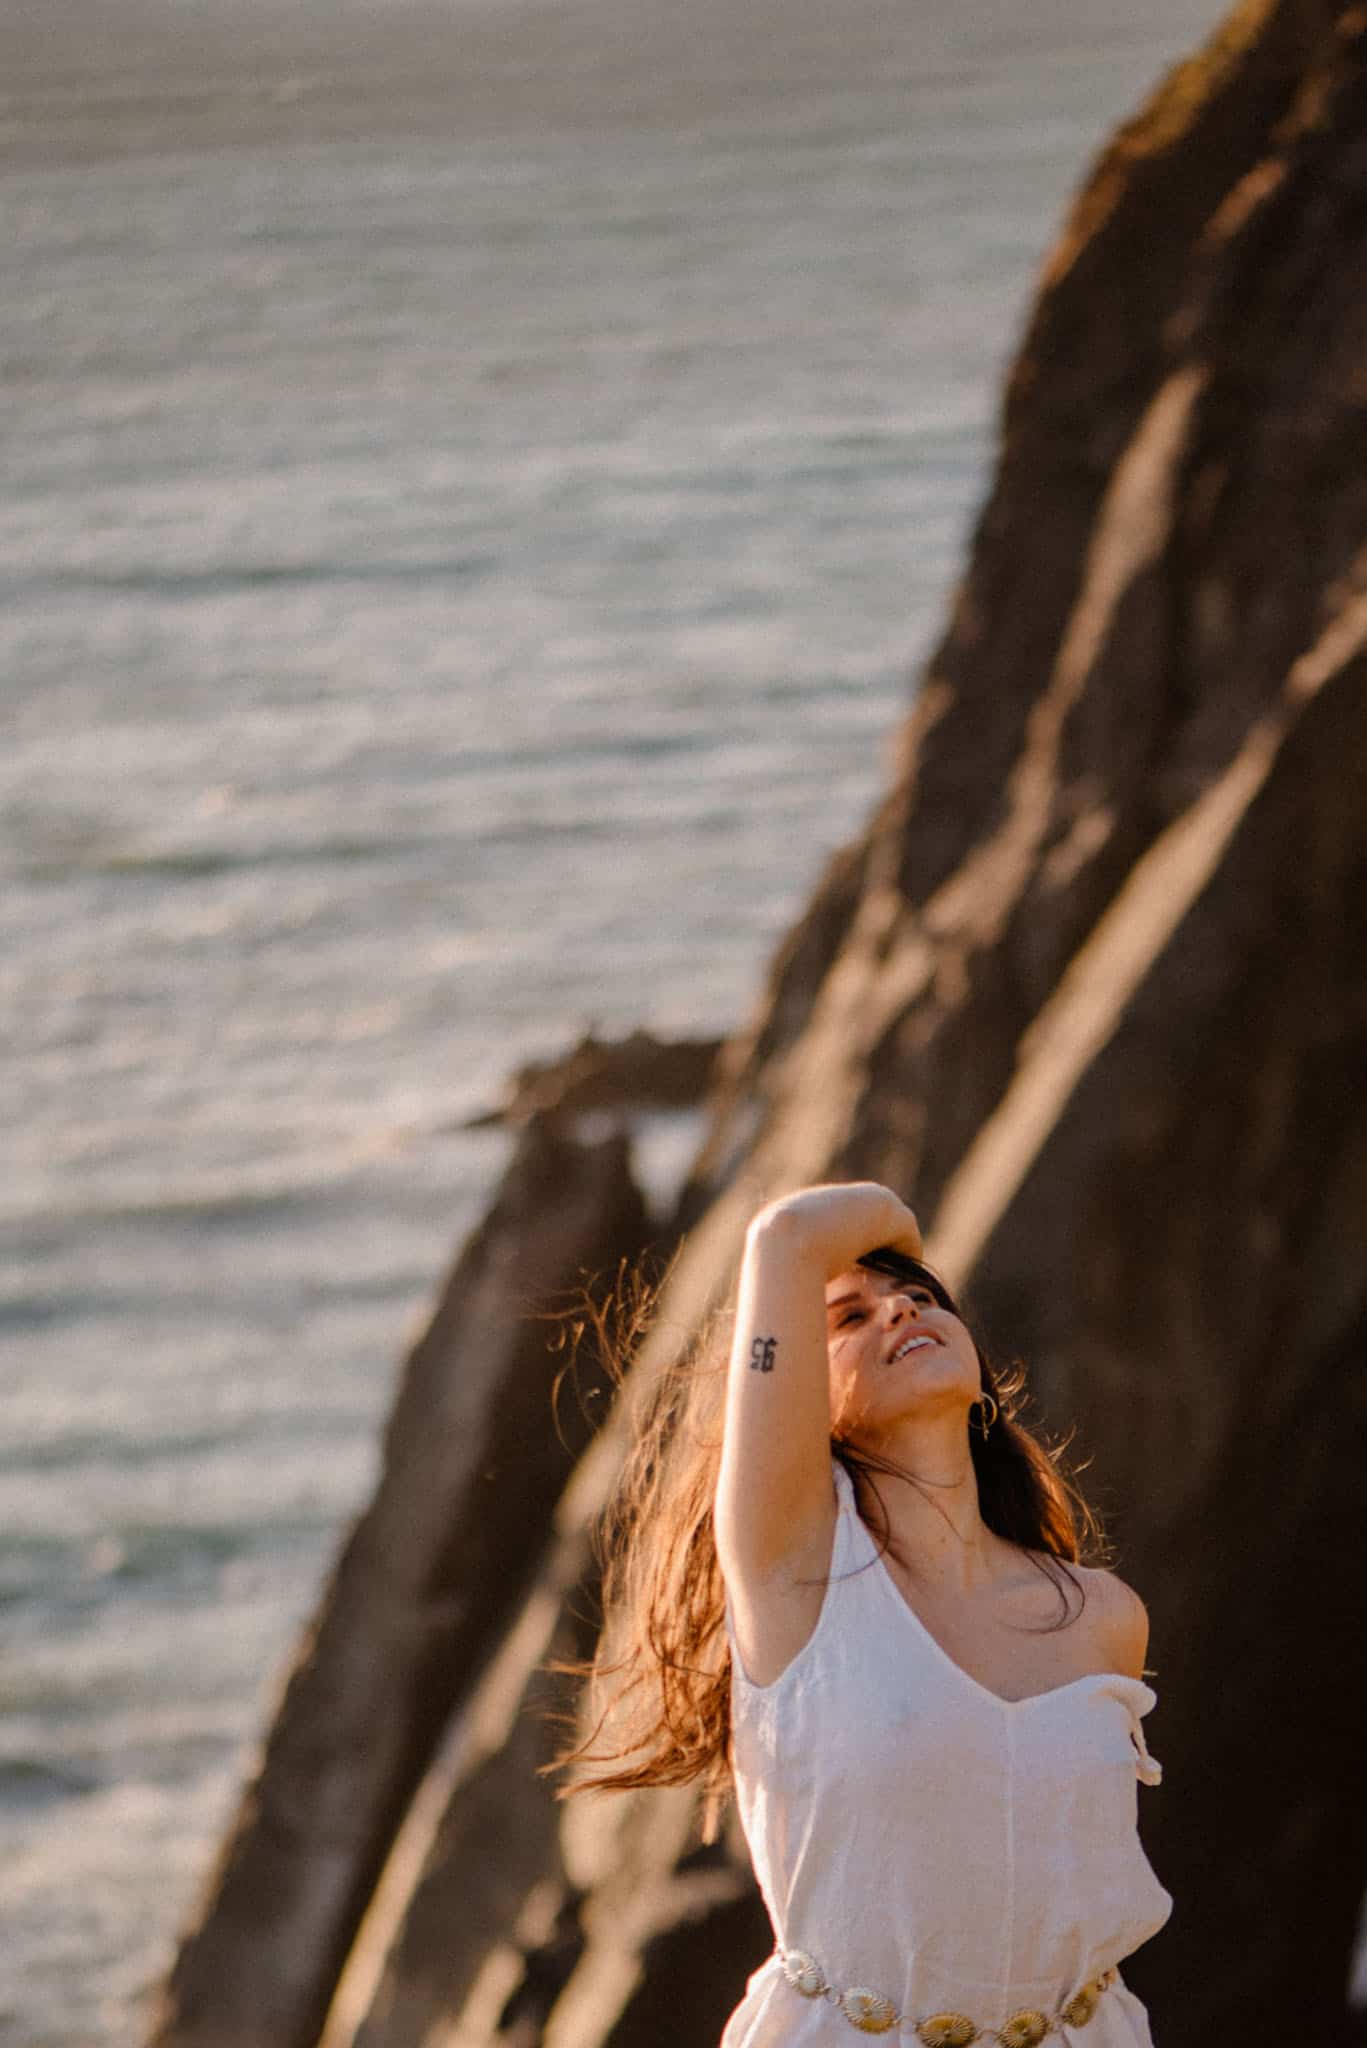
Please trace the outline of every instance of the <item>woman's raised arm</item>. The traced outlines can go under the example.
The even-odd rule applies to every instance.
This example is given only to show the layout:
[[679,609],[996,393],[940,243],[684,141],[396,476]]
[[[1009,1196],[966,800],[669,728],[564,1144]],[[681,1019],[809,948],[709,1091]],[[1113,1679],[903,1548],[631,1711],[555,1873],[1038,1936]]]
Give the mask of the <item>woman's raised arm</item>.
[[913,1213],[888,1189],[871,1181],[817,1186],[783,1197],[760,1211],[747,1230],[730,1363],[715,1522],[718,1555],[743,1639],[756,1633],[743,1623],[766,1602],[766,1588],[783,1594],[798,1581],[822,1576],[827,1565],[835,1510],[830,1475],[830,1407],[825,1308],[825,1283],[872,1250],[889,1245],[920,1257],[922,1239]]

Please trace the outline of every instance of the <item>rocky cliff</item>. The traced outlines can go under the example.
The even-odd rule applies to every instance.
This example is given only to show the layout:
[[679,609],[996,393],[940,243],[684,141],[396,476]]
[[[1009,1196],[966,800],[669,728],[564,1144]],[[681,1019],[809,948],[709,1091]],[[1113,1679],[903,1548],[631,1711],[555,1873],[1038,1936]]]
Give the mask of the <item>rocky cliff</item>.
[[[754,1025],[724,1050],[705,1139],[676,1216],[653,1234],[683,1240],[663,1319],[677,1333],[724,1287],[746,1216],[767,1193],[815,1177],[867,1173],[906,1189],[997,1348],[1025,1356],[1037,1402],[1055,1427],[1076,1421],[1122,1562],[1150,1605],[1163,1791],[1144,1800],[1146,1843],[1178,1906],[1168,1929],[1126,1969],[1166,2048],[1360,2039],[1345,1990],[1367,1856],[1359,1580],[1367,1418],[1367,40],[1367,11],[1306,0],[1251,0],[1111,143],[1061,231],[1005,395],[999,468],[948,629],[908,720],[893,785],[861,841],[836,860],[773,966]],[[404,1386],[399,1434],[428,1477],[420,1511],[382,1499],[347,1551],[162,2009],[162,2048],[419,2048],[707,2048],[767,1938],[735,1836],[701,1849],[687,1794],[554,1809],[532,1768],[545,1751],[545,1649],[583,1644],[593,1567],[585,1536],[617,1457],[617,1425],[600,1434],[561,1501],[526,1402],[506,1436],[509,1473],[528,1444],[527,1541],[490,1570],[471,1543],[474,1456],[427,1460],[424,1416],[443,1416],[508,1308],[491,1276],[454,1298],[459,1329]],[[487,1232],[545,1250],[546,1285],[634,1252],[648,1230],[624,1158],[599,1156],[552,1121],[522,1142],[565,1147],[559,1167],[506,1189]],[[507,1362],[489,1366],[479,1429],[491,1429]],[[544,1392],[544,1367],[527,1354],[512,1378]]]

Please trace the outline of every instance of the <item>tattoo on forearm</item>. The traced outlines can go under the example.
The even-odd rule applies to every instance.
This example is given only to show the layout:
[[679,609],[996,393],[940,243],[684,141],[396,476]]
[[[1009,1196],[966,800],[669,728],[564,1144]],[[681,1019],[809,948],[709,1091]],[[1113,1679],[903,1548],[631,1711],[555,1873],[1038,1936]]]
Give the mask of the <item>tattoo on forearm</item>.
[[766,1373],[773,1371],[775,1362],[777,1338],[772,1336],[756,1336],[752,1341],[750,1352],[750,1369]]

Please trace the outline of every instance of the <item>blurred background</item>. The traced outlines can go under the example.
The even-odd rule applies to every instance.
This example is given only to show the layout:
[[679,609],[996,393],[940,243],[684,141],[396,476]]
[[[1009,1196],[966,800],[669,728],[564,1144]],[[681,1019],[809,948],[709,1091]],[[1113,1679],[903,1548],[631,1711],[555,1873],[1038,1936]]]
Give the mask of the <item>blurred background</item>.
[[[556,1051],[585,1026],[719,1033],[745,1019],[772,944],[885,782],[888,736],[944,615],[991,462],[1000,376],[1062,203],[1108,131],[1217,16],[1209,0],[776,1],[492,0],[324,6],[323,0],[9,0],[0,17],[0,216],[4,217],[0,972],[5,1011],[0,1582],[0,2030],[24,2048],[81,2048],[136,2039],[140,1997],[164,1970],[337,1532],[368,1494],[396,1356],[503,1165],[506,1139],[458,1131],[519,1059]],[[662,1123],[642,1165],[667,1180],[687,1154],[687,1134]]]

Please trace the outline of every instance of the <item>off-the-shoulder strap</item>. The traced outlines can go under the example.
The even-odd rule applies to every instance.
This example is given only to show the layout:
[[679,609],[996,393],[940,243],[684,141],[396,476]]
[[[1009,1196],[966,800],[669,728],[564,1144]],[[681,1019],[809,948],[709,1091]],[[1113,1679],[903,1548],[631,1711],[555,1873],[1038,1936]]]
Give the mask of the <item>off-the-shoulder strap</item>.
[[1146,1784],[1155,1786],[1161,1784],[1163,1774],[1162,1765],[1148,1750],[1139,1714],[1135,1711],[1131,1718],[1132,1734],[1136,1749],[1136,1769],[1139,1779]]

